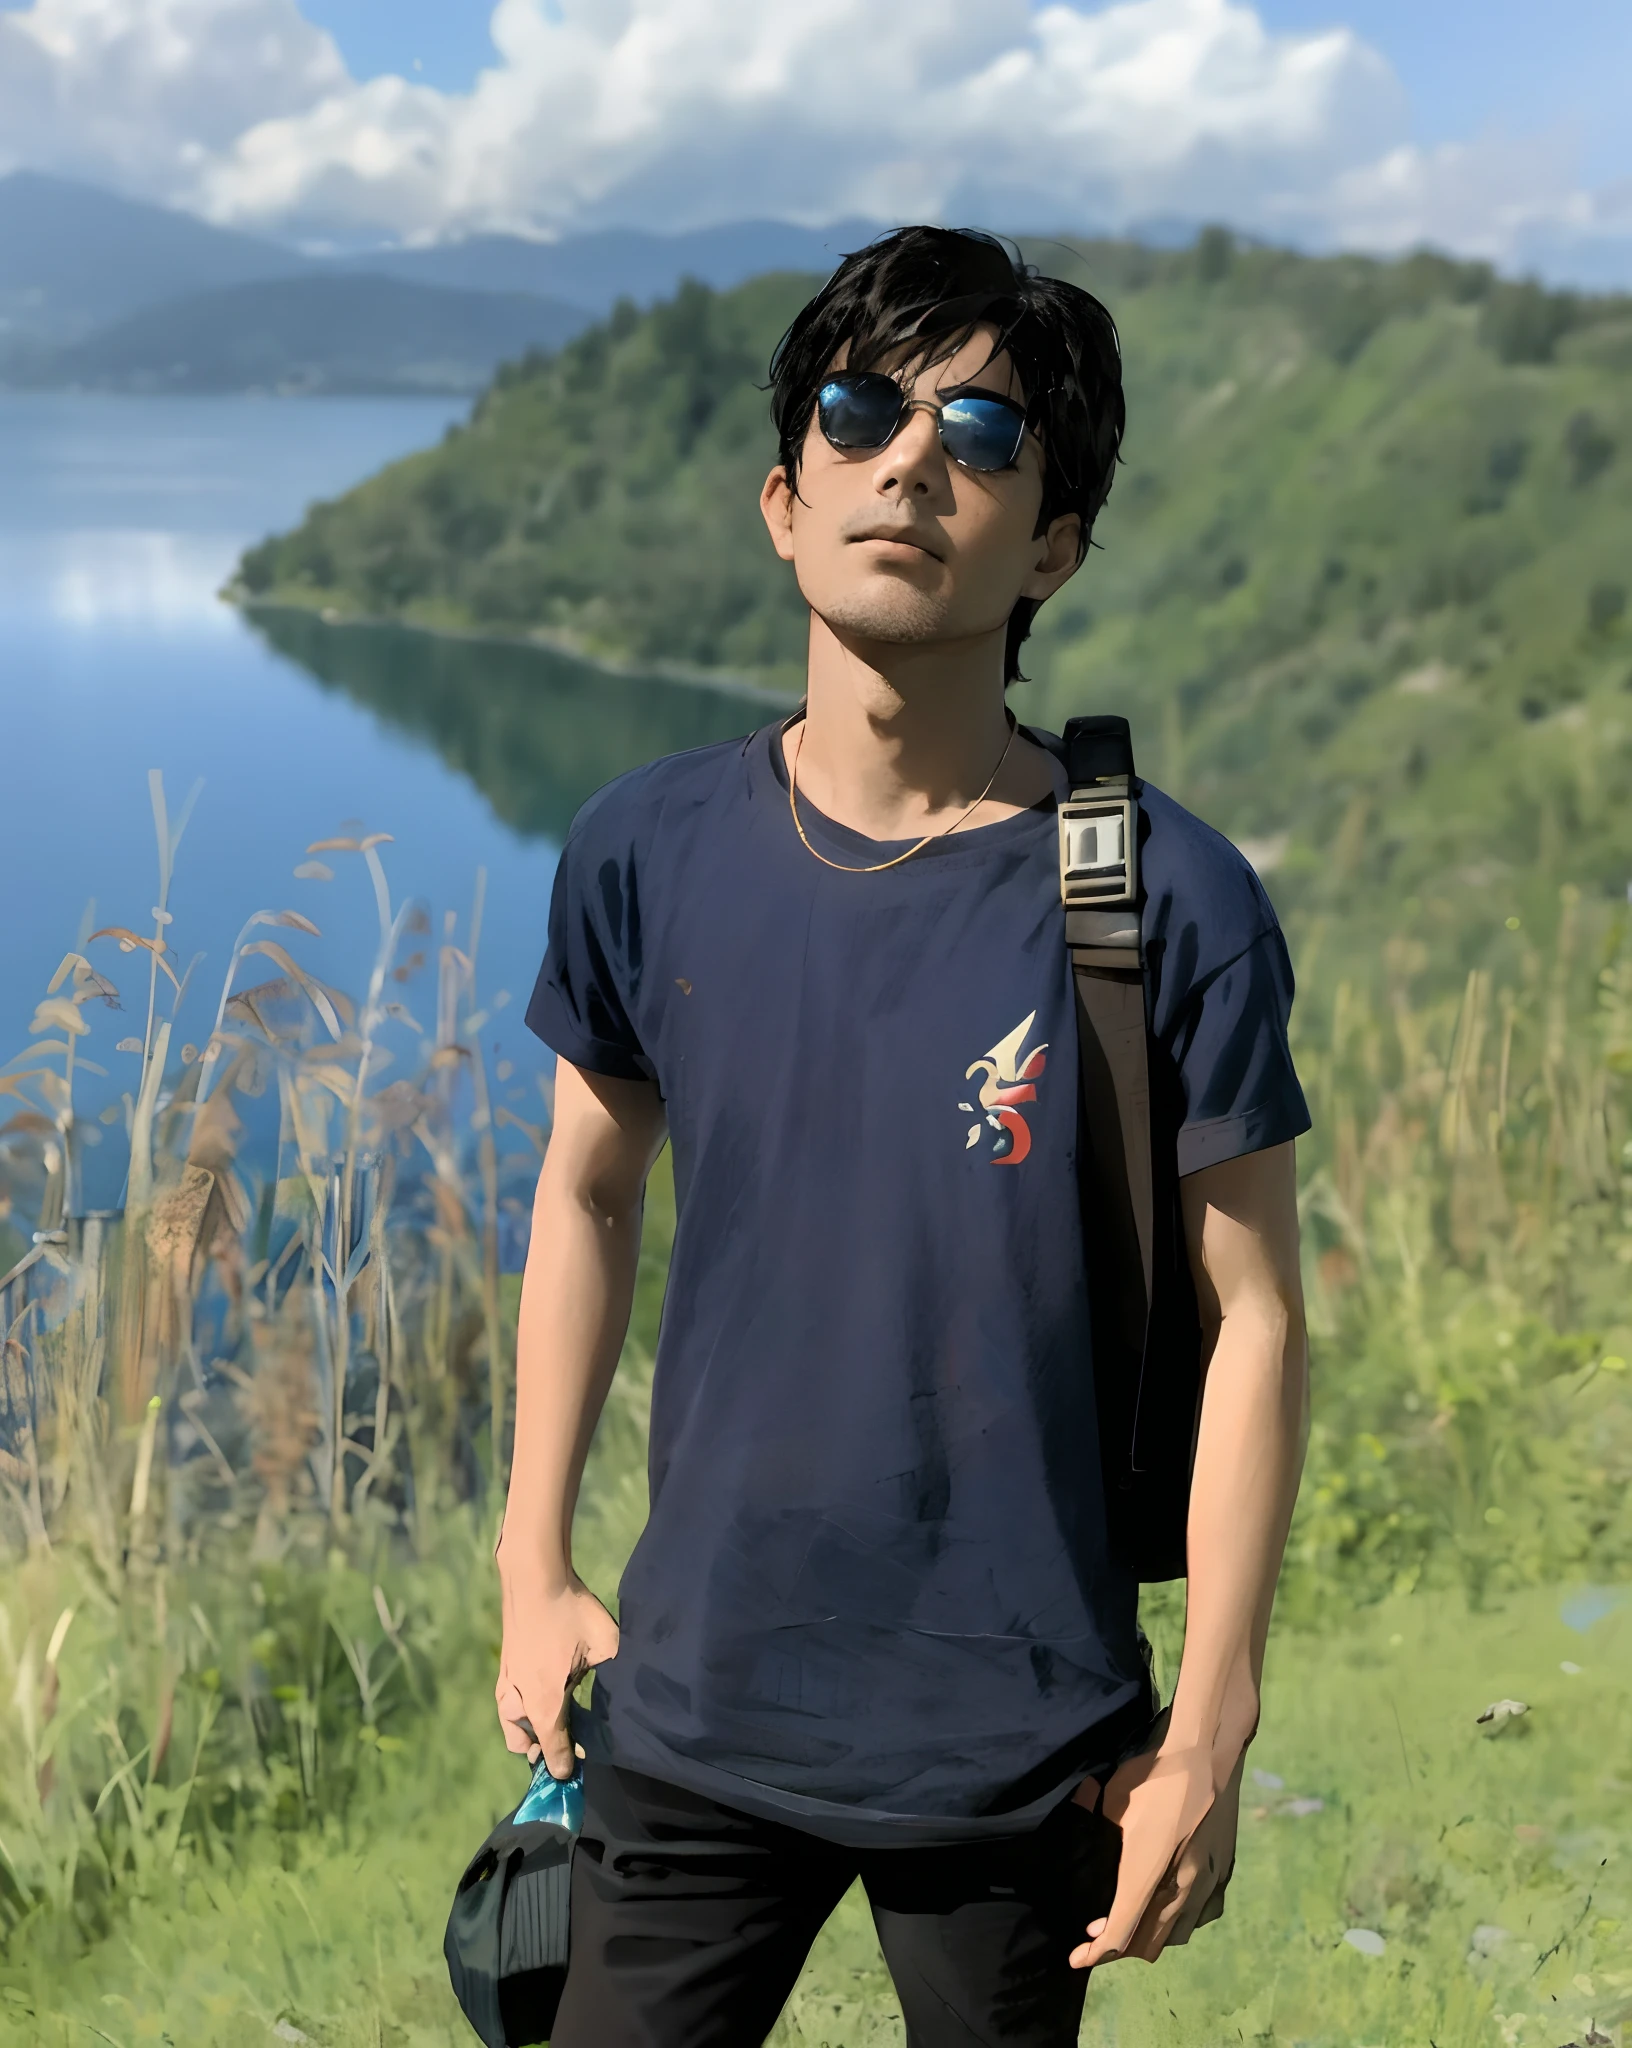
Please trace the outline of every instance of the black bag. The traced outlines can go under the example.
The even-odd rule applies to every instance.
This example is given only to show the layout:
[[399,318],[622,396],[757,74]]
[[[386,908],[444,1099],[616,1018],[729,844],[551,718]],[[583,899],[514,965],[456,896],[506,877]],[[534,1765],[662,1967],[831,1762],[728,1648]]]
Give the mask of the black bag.
[[1151,1044],[1139,864],[1145,825],[1126,719],[1102,715],[1069,720],[1060,747],[1072,792],[1059,811],[1061,891],[1076,993],[1081,1083],[1081,1198],[1092,1306],[1096,1389],[1108,1522],[1113,1549],[1143,1582],[1184,1577],[1189,1494],[1202,1386],[1202,1331],[1185,1241],[1177,1171],[1177,1134],[1183,1112],[1176,1070]]
[[488,2048],[526,2048],[549,2040],[562,1992],[568,1958],[570,1861],[575,1837],[567,1828],[545,1820],[515,1824],[514,1812],[497,1823],[460,1879],[446,1930],[444,1951],[454,1992],[470,2024]]

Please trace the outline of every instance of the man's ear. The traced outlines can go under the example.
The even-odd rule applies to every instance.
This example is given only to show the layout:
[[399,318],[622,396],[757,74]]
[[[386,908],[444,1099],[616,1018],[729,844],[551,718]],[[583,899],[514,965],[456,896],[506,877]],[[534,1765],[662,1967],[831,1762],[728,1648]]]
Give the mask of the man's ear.
[[792,523],[795,493],[789,482],[786,468],[779,464],[770,470],[761,492],[760,508],[774,547],[783,560],[791,563],[794,558]]
[[1069,513],[1055,518],[1038,538],[1038,552],[1034,566],[1022,584],[1019,595],[1040,602],[1049,597],[1069,580],[1079,566],[1081,521],[1077,514]]

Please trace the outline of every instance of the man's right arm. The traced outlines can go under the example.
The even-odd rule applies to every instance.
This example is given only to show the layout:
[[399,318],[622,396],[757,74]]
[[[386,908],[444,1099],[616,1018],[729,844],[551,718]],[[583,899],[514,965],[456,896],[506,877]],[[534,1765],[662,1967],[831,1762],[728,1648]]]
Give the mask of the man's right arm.
[[615,1655],[619,1632],[608,1611],[577,1577],[571,1559],[571,1524],[590,1442],[623,1346],[633,1299],[646,1178],[666,1136],[663,1103],[652,1083],[604,1077],[558,1061],[553,1131],[537,1186],[518,1325],[515,1444],[499,1556],[504,1638],[495,1699],[508,1748],[535,1760],[542,1751],[554,1776],[566,1779],[575,1767],[567,1720],[568,1699],[587,1669]]

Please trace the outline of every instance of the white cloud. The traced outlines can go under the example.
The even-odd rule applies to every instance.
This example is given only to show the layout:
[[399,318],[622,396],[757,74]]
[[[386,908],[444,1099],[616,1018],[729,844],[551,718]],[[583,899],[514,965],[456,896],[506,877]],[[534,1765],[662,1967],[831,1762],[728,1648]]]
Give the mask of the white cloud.
[[1501,259],[1612,234],[1628,204],[1581,193],[1561,150],[1498,139],[1425,152],[1411,144],[1405,96],[1385,59],[1350,31],[1273,35],[1243,0],[1043,0],[497,0],[491,30],[500,60],[461,95],[385,76],[359,85],[292,0],[36,0],[26,13],[0,15],[0,148],[17,161],[108,177],[241,226],[424,239],[481,229],[562,230],[616,222],[673,228],[741,218],[932,217],[1036,228],[1119,227],[1158,217],[1223,218],[1270,234],[1385,248],[1429,239]]
[[230,153],[243,131],[270,117],[300,112],[351,85],[333,41],[303,18],[295,0],[37,0],[27,11],[0,14],[0,168],[24,166],[103,180],[156,197],[196,202],[208,167]]
[[462,97],[380,80],[259,125],[207,171],[200,194],[219,217],[269,220],[337,211],[400,234],[520,223],[550,229],[616,219],[675,227],[758,212],[817,221],[841,215],[975,217],[1040,226],[1118,221],[1162,211],[1258,213],[1266,192],[1304,189],[1397,137],[1405,109],[1388,66],[1349,32],[1272,37],[1251,8],[1223,0],[1132,0],[1096,11],[1012,0],[608,0],[499,0],[492,29],[502,61]]
[[1589,192],[1576,183],[1571,151],[1559,136],[1526,138],[1490,137],[1426,149],[1404,143],[1340,173],[1324,196],[1323,224],[1327,235],[1338,243],[1384,251],[1430,243],[1503,264],[1587,282],[1627,282],[1632,275],[1632,184]]
[[1545,142],[1484,141],[1471,144],[1446,144],[1430,150],[1402,144],[1370,162],[1346,169],[1333,182],[1329,202],[1345,237],[1381,247],[1402,247],[1428,239],[1441,239],[1473,253],[1495,256],[1505,252],[1517,236],[1540,222],[1585,227],[1590,203],[1585,194],[1572,193],[1563,152]]

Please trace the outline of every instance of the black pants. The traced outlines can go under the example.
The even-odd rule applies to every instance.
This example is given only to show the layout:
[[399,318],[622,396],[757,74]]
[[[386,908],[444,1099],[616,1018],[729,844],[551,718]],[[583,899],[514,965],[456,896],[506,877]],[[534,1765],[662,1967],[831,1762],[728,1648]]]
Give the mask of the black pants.
[[1075,2047],[1088,1974],[1067,1964],[1089,1920],[1107,1912],[1114,1890],[1121,1831],[1068,1800],[1028,1837],[947,1848],[842,1849],[788,1825],[761,1821],[655,1779],[592,1762],[586,1767],[584,1823],[571,1874],[571,1959],[552,2048],[757,2048],[777,2019],[819,1929],[857,1876],[863,1881],[904,2016],[910,2048]]

